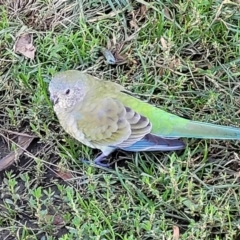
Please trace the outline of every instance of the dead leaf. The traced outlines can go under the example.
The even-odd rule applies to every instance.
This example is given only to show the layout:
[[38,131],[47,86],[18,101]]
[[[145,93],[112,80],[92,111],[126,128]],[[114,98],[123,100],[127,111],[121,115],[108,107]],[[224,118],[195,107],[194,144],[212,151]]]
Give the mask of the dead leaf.
[[161,35],[160,41],[164,51],[167,50],[168,47],[167,42]]
[[[119,65],[123,64],[127,62],[127,56],[126,54],[122,54],[120,53],[122,49],[124,44],[120,44],[116,43],[115,50],[113,48],[112,50],[102,47],[100,50],[104,56],[107,61],[107,63],[113,65],[117,64]],[[114,48],[114,46],[111,47]]]
[[170,8],[164,7],[164,15],[169,21],[171,19],[172,20],[169,9]]
[[54,225],[60,226],[65,225],[65,222],[61,215],[52,215],[47,214],[47,215],[43,217],[45,217],[45,221],[48,222],[50,222]]
[[36,136],[31,136],[26,134],[22,135],[21,134],[18,136],[18,140],[17,144],[18,148],[14,151],[11,152],[6,156],[0,160],[0,171],[4,170],[5,169],[14,163],[17,159],[28,147],[32,141],[35,137]]
[[131,12],[132,18],[132,20],[136,23],[137,23],[146,18],[147,16],[147,8],[145,4],[141,4],[141,6],[137,9]]
[[146,16],[147,10],[147,9],[146,5],[142,4],[141,3],[140,12],[141,16]]
[[14,46],[14,50],[16,53],[20,53],[26,57],[31,59],[32,61],[34,58],[36,49],[35,48],[33,45],[32,36],[30,33],[22,33],[17,39]]
[[62,168],[62,167],[59,166],[56,170],[56,172],[57,176],[61,178],[65,181],[67,181],[73,178],[74,178],[74,177],[71,172],[67,170]]
[[120,13],[124,12],[126,9],[127,8],[123,8],[123,9],[115,11],[113,11],[107,14],[97,13],[95,14],[97,15],[101,15],[91,19],[89,19],[86,21],[90,23],[97,22],[107,19],[111,18],[119,14]]
[[126,63],[127,59],[127,55],[120,55],[117,51],[114,55],[115,59],[117,64],[120,65]]
[[135,28],[133,29],[138,30],[139,28],[139,27],[135,21],[133,20],[131,20],[130,23],[131,28]]
[[174,57],[169,63],[169,68],[174,70],[178,68],[180,65],[181,67],[181,62],[179,58]]
[[[112,45],[111,41],[108,37],[107,39],[107,49],[111,49]],[[102,47],[101,51],[105,50],[103,49]]]
[[114,47],[117,43],[117,39],[115,33],[114,35],[114,31],[112,35],[112,42]]
[[126,63],[127,61],[127,56],[126,54],[122,54],[120,53],[124,45],[125,44],[117,44],[117,48],[114,54],[115,60],[116,60],[116,64],[120,65]]
[[173,240],[178,240],[180,238],[180,234],[179,227],[177,226],[173,226]]
[[166,71],[164,68],[160,68],[158,73],[160,77],[161,76],[165,76],[164,75]]

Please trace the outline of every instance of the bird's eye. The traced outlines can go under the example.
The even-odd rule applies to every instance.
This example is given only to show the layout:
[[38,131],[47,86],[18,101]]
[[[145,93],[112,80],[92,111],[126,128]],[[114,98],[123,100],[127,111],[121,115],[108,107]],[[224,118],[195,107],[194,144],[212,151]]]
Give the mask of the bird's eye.
[[70,89],[67,89],[65,93],[67,96],[70,92]]

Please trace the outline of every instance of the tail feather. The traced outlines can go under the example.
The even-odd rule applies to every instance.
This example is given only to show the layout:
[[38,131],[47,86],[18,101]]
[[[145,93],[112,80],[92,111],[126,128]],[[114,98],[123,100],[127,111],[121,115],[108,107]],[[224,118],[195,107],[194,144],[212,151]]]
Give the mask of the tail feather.
[[240,139],[240,128],[237,128],[219,125],[201,122],[193,121],[187,121],[184,127],[182,124],[179,128],[176,123],[176,126],[173,126],[172,131],[168,136],[173,137],[182,137],[193,138],[214,139]]
[[125,93],[121,93],[123,94],[119,96],[124,105],[130,108],[136,109],[136,112],[143,116],[147,117],[152,124],[152,129],[151,134],[166,138],[171,137],[179,138],[180,137],[194,138],[215,139],[236,139],[240,140],[240,128],[229,127],[207,123],[195,121],[188,120],[165,111],[147,103],[143,102],[140,100],[130,96],[126,97]]

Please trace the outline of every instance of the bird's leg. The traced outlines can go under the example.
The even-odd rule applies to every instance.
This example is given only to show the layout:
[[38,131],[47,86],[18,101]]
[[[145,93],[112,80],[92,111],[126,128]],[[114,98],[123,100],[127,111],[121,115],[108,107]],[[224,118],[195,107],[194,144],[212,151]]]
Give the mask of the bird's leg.
[[[93,163],[99,166],[104,167],[106,168],[110,166],[110,164],[102,163],[103,159],[104,161],[107,156],[102,153],[96,158],[95,158],[93,162],[95,162]],[[85,163],[90,164],[90,161],[89,160],[85,160],[81,159],[79,160]]]
[[94,163],[97,165],[104,167],[108,167],[111,165],[109,164],[103,163],[101,162],[105,160],[107,156],[105,156],[102,152],[102,154],[98,156],[98,157],[94,159]]

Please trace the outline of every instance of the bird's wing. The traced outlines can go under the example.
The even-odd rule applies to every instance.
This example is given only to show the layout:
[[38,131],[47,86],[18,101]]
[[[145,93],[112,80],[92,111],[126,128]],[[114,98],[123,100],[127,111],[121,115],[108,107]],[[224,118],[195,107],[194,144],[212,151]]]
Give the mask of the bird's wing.
[[82,106],[80,110],[82,116],[77,120],[78,128],[84,135],[87,140],[98,145],[123,147],[127,147],[133,144],[141,139],[151,131],[152,126],[148,119],[129,108],[124,106],[121,102],[113,98],[108,97],[103,99],[92,101],[86,101]]
[[78,127],[88,141],[94,144],[105,146],[110,146],[120,148],[129,151],[165,151],[181,149],[185,146],[182,141],[175,139],[166,139],[150,134],[152,127],[149,119],[137,113],[132,109],[123,105],[121,102],[113,98],[108,97],[97,101],[86,101],[81,110],[81,117],[78,121]]

